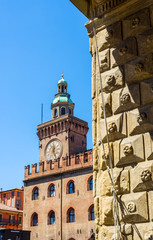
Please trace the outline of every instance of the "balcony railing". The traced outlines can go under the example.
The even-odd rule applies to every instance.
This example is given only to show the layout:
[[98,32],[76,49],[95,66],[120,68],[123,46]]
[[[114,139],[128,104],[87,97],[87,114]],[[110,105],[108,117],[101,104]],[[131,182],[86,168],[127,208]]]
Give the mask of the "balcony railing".
[[21,221],[17,220],[1,219],[3,220],[0,220],[0,225],[3,226],[8,224],[13,225],[20,225],[21,223]]

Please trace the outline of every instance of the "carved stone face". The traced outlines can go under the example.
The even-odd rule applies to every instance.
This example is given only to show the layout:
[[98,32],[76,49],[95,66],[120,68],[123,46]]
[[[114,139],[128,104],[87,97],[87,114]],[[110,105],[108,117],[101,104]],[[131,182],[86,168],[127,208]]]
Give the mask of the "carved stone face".
[[108,125],[108,129],[109,133],[113,133],[117,131],[117,127],[115,123],[113,123],[115,122],[111,123]]
[[119,55],[122,56],[126,54],[128,50],[128,47],[126,46],[122,48],[119,50]]
[[133,148],[131,144],[129,144],[125,146],[123,150],[123,151],[126,157],[127,156],[133,154]]
[[116,80],[114,76],[115,75],[109,75],[108,79],[107,80],[107,84],[110,86],[114,86],[116,82]]
[[147,114],[144,112],[143,112],[139,114],[137,118],[137,123],[138,121],[139,125],[141,125],[145,123],[146,123],[147,119]]
[[127,204],[127,208],[128,212],[130,212],[131,213],[136,211],[136,206],[134,202],[130,202]]
[[134,29],[135,28],[139,25],[140,21],[141,20],[137,17],[133,19],[132,19],[131,23],[131,27]]
[[106,41],[110,40],[113,36],[113,31],[111,30],[107,32],[105,36]]
[[151,180],[152,176],[151,172],[147,169],[146,169],[142,171],[141,176],[141,180],[144,182],[151,181],[152,179]]
[[137,74],[142,72],[144,68],[144,65],[141,63],[139,63],[135,65],[135,70],[133,71]]
[[120,98],[120,101],[122,105],[126,104],[126,103],[130,102],[130,95],[127,93],[123,94]]

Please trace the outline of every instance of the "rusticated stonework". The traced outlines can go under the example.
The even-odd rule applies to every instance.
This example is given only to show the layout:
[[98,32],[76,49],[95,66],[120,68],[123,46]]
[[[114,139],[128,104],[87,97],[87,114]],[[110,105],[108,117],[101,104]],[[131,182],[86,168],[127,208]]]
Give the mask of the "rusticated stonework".
[[[119,216],[120,229],[122,237],[119,239],[126,240],[148,240],[153,239],[153,3],[151,0],[107,1],[97,0],[99,1],[92,1],[93,7],[94,24],[95,24],[99,58],[100,62],[100,71],[102,82],[107,120],[108,135],[110,143],[110,150],[113,168],[115,188],[118,194]],[[106,167],[105,160],[110,167],[106,131],[102,104],[101,91],[99,80],[99,74],[95,43],[91,20],[86,25],[90,40],[90,50],[92,57],[92,88],[93,110],[93,141],[94,145],[93,152],[94,187],[96,230],[96,240],[111,240],[115,239],[114,233],[113,204],[112,192],[111,191],[112,185]],[[104,148],[99,143],[99,141],[103,141]]]

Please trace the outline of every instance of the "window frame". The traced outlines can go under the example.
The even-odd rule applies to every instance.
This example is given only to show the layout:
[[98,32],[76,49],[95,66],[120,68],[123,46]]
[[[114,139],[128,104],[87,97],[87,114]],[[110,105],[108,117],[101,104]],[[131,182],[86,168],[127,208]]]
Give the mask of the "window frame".
[[[75,185],[73,180],[70,180],[67,184],[67,189],[66,193],[68,194],[72,194],[75,193]],[[73,184],[73,186],[72,187],[69,185]],[[72,190],[73,191],[70,190],[71,188]]]
[[[71,207],[71,209],[70,207],[67,211],[67,223],[71,223],[75,222],[75,209]],[[72,211],[73,211],[73,212],[72,213]]]
[[[38,200],[39,198],[39,188],[37,186],[33,188],[32,193],[32,200]],[[36,193],[36,191],[37,191],[37,192]]]
[[[31,217],[31,226],[36,227],[34,226],[38,226],[38,214],[35,212],[34,212]],[[34,218],[37,217],[37,219]],[[37,223],[35,223],[36,220]]]
[[[55,185],[56,184],[51,183],[48,188],[48,197],[55,197],[56,193],[55,188],[56,190]],[[52,186],[54,189],[55,190],[52,190]],[[52,193],[53,193],[53,194],[52,195]]]
[[51,210],[48,214],[48,225],[54,225],[56,222],[55,211]]

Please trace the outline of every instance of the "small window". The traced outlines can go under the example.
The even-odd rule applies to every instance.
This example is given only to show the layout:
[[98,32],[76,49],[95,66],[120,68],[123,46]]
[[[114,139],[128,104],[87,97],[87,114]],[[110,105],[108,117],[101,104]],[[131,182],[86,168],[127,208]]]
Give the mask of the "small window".
[[90,221],[95,220],[94,209],[94,205],[92,205],[89,207],[88,214],[88,220]]
[[67,194],[71,194],[75,192],[75,186],[73,181],[72,180],[68,182],[70,183],[67,184]]
[[16,200],[16,206],[17,208],[21,207],[21,200]]
[[75,210],[72,208],[70,208],[67,212],[67,221],[68,223],[75,222]]
[[36,187],[33,189],[32,196],[32,200],[37,200],[39,197],[39,191],[38,187]]
[[38,214],[37,213],[33,213],[31,217],[31,226],[38,226]]
[[0,214],[0,224],[2,221],[2,214]]
[[88,191],[93,190],[93,176],[91,176],[88,180],[87,185],[87,189]]
[[61,109],[61,115],[65,115],[65,108],[63,106]]
[[12,197],[14,197],[14,190],[12,193]]
[[18,220],[18,224],[21,224],[22,220],[22,217],[19,217]]
[[9,217],[9,222],[10,224],[14,224],[15,222],[15,216],[11,215]]
[[20,192],[17,192],[17,197],[21,196],[20,195]]
[[3,197],[6,198],[6,194],[4,192]]
[[52,184],[49,186],[48,193],[49,198],[50,197],[54,197],[55,195],[55,186],[56,185]]
[[56,212],[52,211],[48,214],[48,224],[50,225],[55,224],[55,213]]
[[57,109],[55,109],[54,111],[54,115],[56,118],[57,114]]
[[69,113],[71,116],[72,112],[71,109],[69,109]]

